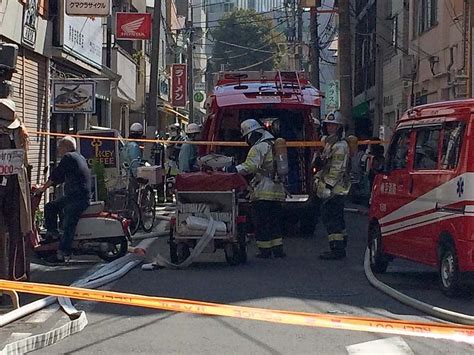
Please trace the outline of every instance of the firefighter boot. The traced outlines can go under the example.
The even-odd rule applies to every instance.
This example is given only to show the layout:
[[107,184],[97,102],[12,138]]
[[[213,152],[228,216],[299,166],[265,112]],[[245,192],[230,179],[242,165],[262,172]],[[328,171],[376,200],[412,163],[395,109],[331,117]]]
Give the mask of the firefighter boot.
[[259,252],[256,256],[257,258],[266,259],[271,258],[271,249],[265,248],[259,248]]
[[286,253],[284,252],[283,247],[282,245],[278,245],[280,246],[276,246],[272,247],[272,252],[274,257],[277,258],[284,258],[286,257]]
[[320,256],[320,259],[325,260],[338,260],[342,259],[346,257],[346,252],[344,246],[344,242],[342,241],[334,241],[330,242],[330,251],[323,252]]

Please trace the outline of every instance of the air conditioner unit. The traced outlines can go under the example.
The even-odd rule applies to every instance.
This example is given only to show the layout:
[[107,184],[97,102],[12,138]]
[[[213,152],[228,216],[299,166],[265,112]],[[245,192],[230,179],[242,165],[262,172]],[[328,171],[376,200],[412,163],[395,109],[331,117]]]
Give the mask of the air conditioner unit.
[[404,88],[406,89],[411,87],[411,81],[408,80],[404,80],[403,83],[403,88]]

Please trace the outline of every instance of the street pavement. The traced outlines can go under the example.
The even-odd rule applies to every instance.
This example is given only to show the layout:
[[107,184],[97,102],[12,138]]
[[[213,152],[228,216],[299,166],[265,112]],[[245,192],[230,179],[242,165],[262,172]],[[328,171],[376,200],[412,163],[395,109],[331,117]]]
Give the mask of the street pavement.
[[[378,317],[411,321],[429,321],[433,319],[399,303],[371,287],[364,276],[363,259],[366,239],[367,217],[348,212],[347,221],[350,238],[347,259],[339,261],[320,261],[317,255],[328,246],[321,225],[313,238],[288,237],[284,243],[289,257],[282,259],[261,260],[254,257],[256,250],[252,243],[248,264],[232,267],[226,264],[223,252],[203,256],[187,270],[169,270],[143,271],[137,268],[106,288],[122,292],[277,309],[339,315]],[[456,354],[474,352],[473,346],[448,341],[409,337],[401,337],[361,332],[293,326],[219,317],[210,317],[80,301],[76,303],[78,309],[86,309],[89,324],[83,331],[36,353],[43,354],[139,353],[222,354],[253,353],[258,354],[341,354],[382,353],[413,354]],[[418,265],[396,260],[381,279],[400,290],[427,302],[474,315],[474,307],[470,290],[460,299],[448,299],[437,290],[436,271]],[[70,268],[48,268],[36,266],[32,281],[68,284],[95,267],[98,260],[75,262]],[[65,322],[66,317],[54,309],[43,315],[35,329],[28,320],[39,315],[32,315],[1,330],[0,345],[15,333],[35,333]],[[156,252],[168,255],[167,238],[161,237],[151,241],[148,251],[149,256]],[[21,301],[32,300],[31,295]]]

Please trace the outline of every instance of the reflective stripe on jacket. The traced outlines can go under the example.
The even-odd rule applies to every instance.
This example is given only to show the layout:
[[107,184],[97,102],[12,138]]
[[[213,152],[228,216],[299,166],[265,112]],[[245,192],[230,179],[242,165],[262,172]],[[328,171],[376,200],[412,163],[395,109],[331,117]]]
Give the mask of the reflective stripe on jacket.
[[286,196],[284,186],[280,183],[274,182],[273,178],[275,173],[274,168],[272,144],[267,141],[275,138],[269,133],[266,131],[261,140],[251,147],[245,161],[236,167],[239,174],[246,175],[255,175],[255,176],[251,183],[253,190],[251,196],[251,200],[259,200],[284,201]]
[[347,195],[350,189],[350,181],[349,172],[350,156],[349,145],[344,139],[340,139],[336,136],[328,137],[322,156],[323,160],[325,164],[317,176],[318,181],[317,192],[321,191],[323,189],[328,185],[331,187],[332,195]]

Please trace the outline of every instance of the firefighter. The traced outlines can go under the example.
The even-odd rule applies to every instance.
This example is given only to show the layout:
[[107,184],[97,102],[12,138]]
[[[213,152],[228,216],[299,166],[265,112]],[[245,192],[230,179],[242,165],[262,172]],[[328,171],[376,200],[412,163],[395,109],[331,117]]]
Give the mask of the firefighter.
[[165,192],[167,202],[173,202],[173,199],[175,180],[178,173],[178,163],[181,144],[176,143],[184,140],[181,134],[181,128],[179,123],[172,123],[168,128],[169,138],[165,148],[167,161],[166,168],[166,194]]
[[[187,143],[185,142],[182,146],[180,150],[179,157],[179,164],[178,164],[180,172],[188,173],[191,172],[198,171],[197,160],[198,154],[196,145]],[[198,140],[201,132],[201,127],[197,124],[191,123],[187,125],[185,132],[187,136],[186,141],[193,141]]]
[[132,139],[143,139],[144,130],[143,125],[139,123],[134,123],[130,126],[129,137],[129,141],[125,145],[122,150],[120,154],[122,164],[126,163],[125,164],[131,169],[132,175],[136,177],[137,169],[141,164],[143,157],[143,153],[141,148],[138,142],[137,142]]
[[330,250],[321,254],[320,258],[324,260],[333,260],[345,258],[346,254],[347,235],[345,230],[344,209],[345,198],[349,192],[350,186],[349,166],[350,162],[350,152],[348,143],[343,137],[344,124],[342,115],[338,110],[328,114],[323,123],[327,131],[328,135],[325,140],[325,146],[321,157],[317,160],[316,165],[319,171],[316,175],[315,186],[317,196],[321,201],[321,214],[323,222],[327,230]]
[[283,240],[281,224],[283,215],[281,203],[285,200],[286,194],[283,184],[276,179],[276,175],[273,152],[273,144],[275,140],[274,136],[263,128],[259,122],[253,119],[248,119],[241,123],[241,132],[250,148],[245,162],[235,167],[231,167],[226,170],[229,172],[236,172],[243,175],[254,175],[253,179],[251,183],[252,190],[250,198],[252,205],[253,217],[254,219],[257,244],[259,251],[257,257],[264,258],[270,258],[273,253],[273,257],[282,258],[286,256],[283,249]]

